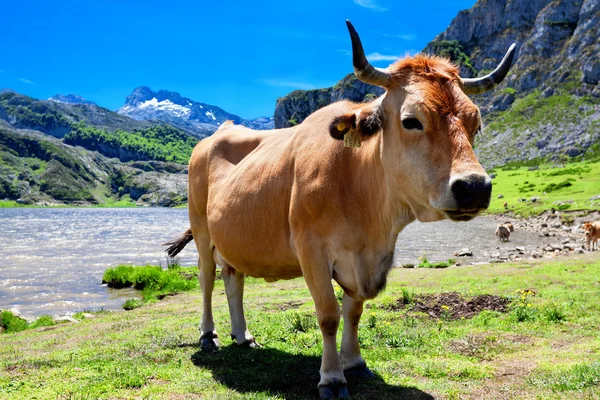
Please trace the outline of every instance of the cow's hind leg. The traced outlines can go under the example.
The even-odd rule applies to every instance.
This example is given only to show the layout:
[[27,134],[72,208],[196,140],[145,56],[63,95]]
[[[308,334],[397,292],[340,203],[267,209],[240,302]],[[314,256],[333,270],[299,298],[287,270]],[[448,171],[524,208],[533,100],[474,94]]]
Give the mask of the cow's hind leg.
[[216,275],[216,265],[213,255],[213,247],[210,241],[210,237],[207,233],[203,234],[194,231],[194,238],[199,254],[199,261],[198,263],[199,271],[198,275],[202,293],[202,307],[203,307],[201,320],[199,328],[200,332],[200,345],[203,350],[214,351],[218,349],[219,344],[216,333],[212,311],[212,296]]
[[344,373],[347,378],[358,378],[373,377],[373,373],[368,369],[365,362],[360,353],[360,348],[358,338],[358,326],[363,310],[363,302],[354,299],[346,294],[344,294],[342,302],[342,312],[344,320],[344,325],[340,355],[341,361],[344,369]]
[[231,334],[232,340],[235,339],[238,345],[245,346],[253,348],[258,346],[254,338],[247,329],[247,326],[244,314],[243,305],[244,279],[244,275],[227,263],[223,263],[222,272],[229,308],[231,323]]

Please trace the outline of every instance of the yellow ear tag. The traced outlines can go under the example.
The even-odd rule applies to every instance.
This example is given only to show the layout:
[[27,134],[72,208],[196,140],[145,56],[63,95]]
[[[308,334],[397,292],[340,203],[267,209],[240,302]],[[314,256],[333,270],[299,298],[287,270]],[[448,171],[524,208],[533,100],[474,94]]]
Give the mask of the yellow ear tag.
[[354,129],[350,129],[344,136],[344,147],[352,147],[357,148],[361,147],[361,141],[359,135],[356,134],[356,130]]

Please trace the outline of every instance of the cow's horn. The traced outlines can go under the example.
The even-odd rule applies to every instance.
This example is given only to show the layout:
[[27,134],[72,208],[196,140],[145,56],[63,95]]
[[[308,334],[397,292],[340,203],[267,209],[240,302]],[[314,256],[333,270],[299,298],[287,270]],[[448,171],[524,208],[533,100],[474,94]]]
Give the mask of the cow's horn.
[[508,50],[506,54],[496,69],[486,76],[475,78],[462,78],[463,89],[466,94],[479,94],[491,90],[503,81],[507,74],[511,66],[514,57],[516,45],[514,42]]
[[349,20],[345,20],[350,34],[352,44],[353,60],[354,72],[357,78],[365,83],[385,87],[388,83],[391,75],[385,70],[379,69],[374,67],[368,62],[364,52],[362,44],[358,34]]

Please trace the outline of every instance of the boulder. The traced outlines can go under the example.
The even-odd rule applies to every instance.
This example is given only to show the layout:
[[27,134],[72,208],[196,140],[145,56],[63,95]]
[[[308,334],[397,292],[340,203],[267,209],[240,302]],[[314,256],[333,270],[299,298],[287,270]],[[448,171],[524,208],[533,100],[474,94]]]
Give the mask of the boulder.
[[473,252],[471,251],[467,248],[463,248],[458,251],[454,253],[454,256],[461,257],[469,257],[473,256]]

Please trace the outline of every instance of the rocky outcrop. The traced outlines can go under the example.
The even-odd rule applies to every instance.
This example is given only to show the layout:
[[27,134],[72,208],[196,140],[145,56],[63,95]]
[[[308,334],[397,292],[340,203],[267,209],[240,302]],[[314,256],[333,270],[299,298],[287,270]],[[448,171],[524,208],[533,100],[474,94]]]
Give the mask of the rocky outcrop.
[[332,88],[328,88],[311,90],[297,90],[277,100],[274,116],[275,128],[283,128],[293,126],[301,122],[309,115],[315,111],[333,102],[344,99],[357,102],[370,101],[383,93],[383,89],[359,81],[353,74],[349,74]]
[[[468,77],[485,75],[494,69],[512,43],[517,42],[516,61],[504,82],[491,92],[474,97],[484,116],[484,135],[479,135],[476,142],[476,151],[485,166],[490,167],[511,161],[550,156],[554,157],[580,155],[600,142],[600,40],[600,0],[479,0],[471,9],[460,11],[448,28],[424,48],[425,53],[447,56],[460,65],[462,76]],[[275,112],[275,127],[284,127],[300,122],[315,110],[341,98],[362,102],[366,94],[378,95],[382,92],[347,76],[334,87],[312,91],[296,91],[278,100]],[[335,87],[341,89],[334,95]]]

